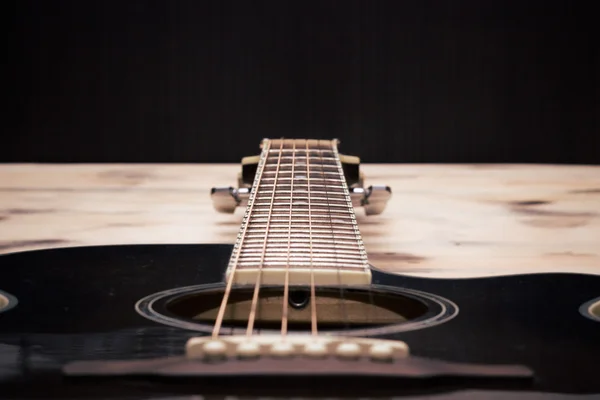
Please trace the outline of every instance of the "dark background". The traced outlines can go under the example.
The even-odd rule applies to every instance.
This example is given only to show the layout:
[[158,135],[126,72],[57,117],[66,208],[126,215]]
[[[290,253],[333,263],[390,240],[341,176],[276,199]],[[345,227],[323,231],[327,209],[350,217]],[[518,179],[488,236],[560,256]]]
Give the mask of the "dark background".
[[45,1],[21,0],[6,6],[11,54],[8,68],[9,106],[4,108],[5,120],[0,161],[73,162],[237,162],[242,156],[257,153],[261,137],[340,138],[343,153],[360,155],[367,162],[506,162],[595,163],[600,162],[597,18],[592,2],[556,1],[292,1]]

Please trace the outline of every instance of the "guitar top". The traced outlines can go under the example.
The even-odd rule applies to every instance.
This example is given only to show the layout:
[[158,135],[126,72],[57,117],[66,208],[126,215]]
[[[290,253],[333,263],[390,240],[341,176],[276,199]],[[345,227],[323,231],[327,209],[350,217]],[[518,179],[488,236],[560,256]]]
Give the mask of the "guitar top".
[[[391,272],[388,265],[378,268],[379,253],[371,257],[361,229],[372,218],[384,218],[392,198],[392,189],[384,185],[366,186],[358,158],[339,154],[337,140],[264,139],[259,156],[244,158],[236,187],[215,187],[210,193],[217,211],[231,213],[242,208],[243,215],[234,244],[179,244],[87,246],[18,252],[0,256],[0,393],[7,398],[192,398],[211,395],[376,397],[381,396],[527,398],[531,396],[600,396],[598,365],[600,356],[600,276],[593,264],[580,270],[549,268],[503,274],[501,270],[473,277],[425,277]],[[509,203],[518,213],[538,222],[558,211],[546,211],[543,204],[525,201]],[[563,219],[587,218],[582,213],[564,211]],[[511,258],[499,259],[489,254],[492,269]],[[478,261],[487,261],[483,251],[474,249]],[[498,223],[490,218],[472,224]]]

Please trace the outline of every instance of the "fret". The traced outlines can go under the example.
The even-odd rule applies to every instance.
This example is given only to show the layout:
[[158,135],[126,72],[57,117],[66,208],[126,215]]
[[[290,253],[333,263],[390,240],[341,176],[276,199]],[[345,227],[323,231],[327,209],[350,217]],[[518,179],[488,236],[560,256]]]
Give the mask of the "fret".
[[[333,200],[344,201],[349,202],[343,191],[333,192],[326,192],[319,190],[315,191],[311,190],[310,199],[313,200],[328,201]],[[294,192],[293,196],[290,190],[283,190],[279,188],[277,190],[277,200],[304,200],[308,199],[308,193],[305,189],[304,184],[303,186]],[[256,196],[256,200],[266,200],[268,198],[264,192],[260,193]],[[323,187],[318,187],[320,189]],[[326,197],[321,197],[324,195]]]
[[[290,264],[295,264],[306,263],[310,266],[311,257],[308,255],[304,257],[294,256],[289,257],[287,256],[271,256],[271,255],[263,257],[261,255],[252,257],[246,256],[241,256],[239,260],[240,263],[254,263],[258,265],[260,264],[262,259],[263,266],[276,263],[285,263],[289,261]],[[361,259],[354,259],[350,258],[346,259],[313,255],[312,258],[313,263],[317,263],[320,264],[325,263],[337,265],[354,266],[360,267],[363,264]]]
[[273,149],[269,150],[269,153],[272,153],[279,154],[280,151],[283,154],[290,154],[294,153],[299,154],[306,154],[307,150],[309,153],[318,154],[316,155],[323,154],[329,154],[333,157],[333,153],[331,149],[312,149],[308,150],[302,149],[287,149],[285,148],[281,150],[277,149]]
[[[321,247],[326,248],[355,249],[360,250],[355,239],[338,238],[339,240],[332,241],[330,235],[322,235],[318,237],[313,236],[312,238],[306,237],[301,237],[294,239],[292,245],[295,245],[299,247],[306,247],[305,245],[310,247],[311,242],[315,248]],[[243,246],[250,248],[251,247],[257,247],[257,244],[264,244],[265,242],[264,236],[257,237],[255,234],[254,237],[249,237],[244,242]],[[270,237],[267,241],[266,239],[268,245],[278,246],[282,244],[288,245],[287,235],[286,238],[282,238]]]
[[[291,205],[292,209],[291,212],[298,212],[300,211],[305,212],[309,210],[312,212],[320,213],[318,212],[327,213],[342,213],[340,212],[352,213],[351,207],[346,204],[333,204],[321,205],[313,207],[311,203],[311,205],[300,203],[295,203]],[[290,203],[276,203],[273,207],[273,211],[279,211],[281,212],[290,211]],[[252,212],[254,214],[268,211],[264,208],[255,208]],[[267,207],[264,205],[260,205],[260,207]]]
[[[253,226],[249,226],[247,230],[249,234],[250,233],[262,233],[266,235],[281,233],[298,233],[302,232],[306,233],[305,229],[296,228],[293,225],[291,230],[282,226],[274,228],[271,227],[267,228],[258,228]],[[346,235],[351,234],[356,235],[353,230],[349,230],[337,229],[333,226],[327,226],[329,227],[315,228],[311,230],[315,233],[337,235],[335,234]]]
[[[340,231],[351,232],[355,232],[354,227],[348,224],[339,225],[333,225],[329,224],[323,225],[313,225],[313,230]],[[272,221],[269,227],[270,232],[274,229],[283,229],[288,230],[288,225],[290,224],[279,223]],[[308,228],[308,224],[300,224],[294,222],[292,226],[293,230],[298,230],[306,231]],[[248,229],[266,229],[266,224],[257,224],[248,225]]]
[[[333,164],[320,164],[313,166],[311,163],[310,170],[311,173],[315,173],[328,172],[337,173],[337,166]],[[270,174],[274,172],[278,169],[274,163],[273,165],[265,165],[264,170],[266,175]],[[281,172],[288,173],[292,171],[292,164],[279,165],[279,170]],[[306,164],[296,162],[294,170],[300,170],[306,173]]]
[[[305,238],[299,238],[295,239],[293,244],[298,247],[302,247],[301,244],[305,244],[308,248],[312,245],[313,249],[322,248],[331,248],[347,250],[357,250],[359,249],[355,241],[351,241],[343,243],[342,241],[337,241],[332,244],[331,238],[327,236],[327,240],[321,240],[323,239],[313,237],[312,240]],[[257,239],[251,238],[244,241],[243,248],[251,248],[262,247],[264,243],[264,238],[261,237]],[[283,245],[287,246],[288,242],[288,238],[284,239],[270,238],[267,243],[267,246]]]
[[[312,218],[302,218],[298,217],[296,220],[302,223],[309,223],[310,221],[324,223],[328,226],[336,225],[337,224],[341,225],[348,224],[350,220],[337,218],[335,219],[331,219],[327,217],[317,217],[313,216]],[[250,221],[251,223],[255,222],[262,223],[266,223],[268,220],[267,216],[263,218],[256,218]],[[273,219],[278,222],[289,221],[285,218]]]
[[[340,260],[345,259],[350,259],[359,262],[363,262],[364,257],[363,254],[357,251],[353,251],[341,249],[334,251],[330,249],[322,249],[313,252],[313,257],[321,257],[319,256],[334,258],[338,257]],[[288,253],[286,248],[281,247],[276,249],[270,249],[267,257],[278,256],[302,257],[309,258],[310,256],[308,249],[298,250],[300,249],[294,249],[294,253]],[[261,249],[248,249],[242,254],[240,254],[240,258],[251,256],[261,256]]]
[[[311,258],[310,252],[297,252],[293,254],[287,254],[286,252],[270,253],[266,255],[254,252],[255,253],[246,253],[240,255],[240,260],[248,261],[252,261],[252,260],[260,262],[261,259],[267,260],[284,261],[288,256],[291,260],[300,261],[304,261]],[[353,254],[331,253],[313,253],[311,257],[316,258],[326,259],[330,262],[353,263],[359,264],[363,262],[362,257]]]
[[[344,256],[350,256],[358,259],[362,258],[362,253],[356,249],[333,249],[329,247],[322,247],[318,248],[313,248],[315,254],[330,254]],[[271,243],[267,243],[267,249],[269,252],[269,256],[274,255],[288,255],[287,251],[288,247],[284,245],[275,245]],[[262,249],[255,247],[244,248],[242,256],[249,254],[262,254]],[[298,251],[297,254],[302,254],[306,253],[310,246],[291,246],[292,250]]]
[[[345,210],[352,211],[352,206],[345,203],[345,201],[337,200],[331,203],[318,203],[314,208],[312,202],[310,206],[307,202],[302,200],[292,203],[292,210],[307,210],[309,209],[317,212],[321,211],[324,212]],[[288,210],[289,212],[290,202],[275,202],[273,208],[275,210],[283,211]],[[255,209],[252,211],[255,212],[264,211],[264,207],[269,207],[269,204],[262,202],[260,203],[255,203]]]
[[[338,208],[334,207],[328,208],[317,208],[308,207],[304,208],[292,208],[292,218],[299,217],[309,217],[308,212],[309,211],[313,217],[325,217],[330,215],[336,217],[352,219],[352,212],[347,208]],[[288,206],[288,212],[281,207],[273,208],[272,218],[285,218],[289,219],[290,215]],[[252,210],[252,217],[262,217],[269,213],[269,211],[264,209],[258,210]]]
[[[276,190],[276,200],[280,203],[284,203],[284,199],[288,205],[290,201],[297,203],[305,203],[309,200],[309,196],[307,191],[300,191],[293,195],[288,195],[289,191],[282,191]],[[351,203],[341,191],[340,193],[330,193],[328,197],[316,197],[311,193],[310,197],[311,203],[313,200],[325,203],[332,201]],[[258,196],[257,195],[256,200],[260,200],[261,203],[266,203],[268,198],[268,204],[270,205],[270,197],[262,194]]]
[[[288,193],[293,196],[304,194],[308,193],[308,185],[306,184],[294,183],[294,193],[291,192],[291,185],[286,183],[287,184],[279,184],[264,183],[261,188],[261,192],[257,199],[264,199],[270,198],[271,192],[276,191],[280,195],[286,194]],[[344,195],[344,192],[342,188],[332,188],[328,193]],[[324,185],[311,185],[310,190],[311,192],[315,189],[322,191]],[[311,197],[312,199],[312,192]]]
[[337,233],[333,234],[330,232],[325,233],[323,232],[313,232],[312,234],[299,232],[285,233],[269,232],[268,235],[264,232],[257,232],[248,232],[247,235],[248,239],[254,238],[258,238],[268,236],[266,240],[267,244],[271,239],[281,239],[290,238],[293,240],[304,238],[310,239],[311,238],[326,238],[331,242],[335,242],[346,241],[356,243],[356,234],[351,234]]
[[[274,239],[286,239],[286,240],[290,237],[294,240],[303,238],[326,239],[331,243],[333,241],[337,242],[356,243],[356,236],[352,235],[344,236],[340,234],[335,234],[335,240],[332,239],[332,235],[319,234],[315,234],[311,235],[308,233],[294,233],[290,234],[269,234],[267,241]],[[257,238],[262,238],[264,243],[265,234],[248,233],[246,236],[248,239]]]
[[[292,161],[296,160],[296,164],[299,161],[304,161],[309,160],[311,166],[312,168],[313,162],[311,161],[319,161],[315,165],[323,164],[328,163],[328,165],[335,165],[337,159],[333,157],[314,157],[316,158],[310,157],[300,157],[286,156],[282,155],[281,159],[283,162],[288,161]],[[266,165],[275,165],[274,159],[269,158]]]
[[[329,212],[321,214],[316,213],[312,213],[312,209],[310,209],[311,213],[298,210],[293,216],[293,220],[297,222],[309,222],[309,219],[313,221],[322,222],[324,221],[330,223],[350,223],[355,220],[354,215],[348,212],[344,213],[336,213],[332,210]],[[269,219],[268,214],[252,213],[250,217],[250,223],[254,222],[258,222],[264,219]],[[289,221],[289,215],[284,213],[280,214],[275,213],[271,215],[271,220],[282,220]]]
[[[262,182],[289,182],[294,181],[294,183],[297,181],[301,181],[303,182],[308,180],[307,176],[285,177],[277,176],[275,177],[266,177],[262,178]],[[344,180],[337,178],[326,178],[314,177],[310,177],[311,182],[315,183],[315,181],[318,183],[322,182],[327,183],[342,183]]]
[[[279,267],[284,268],[288,267],[292,268],[303,267],[312,267],[316,269],[332,269],[335,274],[340,269],[350,268],[348,269],[364,269],[364,265],[362,263],[358,264],[348,264],[344,263],[342,264],[334,262],[311,262],[309,259],[303,262],[299,261],[291,265],[286,261],[263,263],[261,268],[266,269],[270,267]],[[252,269],[259,268],[262,264],[255,262],[246,262],[240,261],[238,264],[240,271],[244,269]]]
[[339,178],[339,172],[332,166],[329,170],[325,170],[317,169],[319,170],[312,169],[307,173],[306,169],[299,169],[297,165],[292,174],[291,170],[282,172],[280,168],[278,174],[276,168],[272,170],[267,170],[263,175],[263,179],[269,178],[277,175],[281,178],[288,178],[292,176],[292,175],[306,177],[308,174],[312,177],[319,177],[325,175],[334,176]]

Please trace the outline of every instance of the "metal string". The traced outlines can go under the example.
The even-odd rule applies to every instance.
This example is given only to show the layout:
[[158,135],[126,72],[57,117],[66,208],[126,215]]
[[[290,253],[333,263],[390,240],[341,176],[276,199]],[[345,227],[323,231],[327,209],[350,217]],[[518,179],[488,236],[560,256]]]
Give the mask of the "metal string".
[[292,140],[293,145],[292,152],[291,178],[290,182],[289,215],[288,238],[287,249],[287,258],[284,283],[284,295],[283,299],[282,312],[281,335],[283,336],[287,335],[288,316],[289,282],[289,268],[291,252],[291,248],[293,205],[294,179],[295,165],[296,141]]
[[313,259],[312,226],[311,199],[310,165],[310,155],[309,142],[307,139],[306,144],[306,152],[305,156],[306,160],[307,185],[308,207],[309,243],[309,249],[310,281],[310,295],[311,317],[311,331],[313,336],[318,335],[317,326],[317,317],[316,302],[315,287],[314,272]]
[[263,164],[260,170],[260,172],[255,179],[255,183],[252,189],[254,193],[251,196],[249,205],[238,243],[238,247],[234,257],[231,263],[231,269],[225,290],[212,333],[212,338],[217,338],[219,335],[227,304],[231,291],[233,285],[234,277],[239,259],[244,240],[246,237],[247,230],[255,202],[255,198],[259,188],[264,169],[264,165],[270,151],[271,141],[267,140],[265,143],[264,154],[266,154],[265,158],[261,160]]
[[281,139],[275,175],[269,208],[265,230],[265,239],[263,245],[259,267],[255,284],[246,334],[248,336],[252,335],[255,319],[261,280],[262,277],[263,265],[265,257],[271,219],[278,180],[283,147],[284,140]]

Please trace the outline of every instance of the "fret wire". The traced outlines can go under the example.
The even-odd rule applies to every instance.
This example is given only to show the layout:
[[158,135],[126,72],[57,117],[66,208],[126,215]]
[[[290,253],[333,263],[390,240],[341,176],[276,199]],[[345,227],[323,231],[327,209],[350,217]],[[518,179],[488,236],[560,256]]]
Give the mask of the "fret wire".
[[[310,260],[310,258],[296,255],[288,258],[287,254],[277,255],[270,255],[263,258],[260,253],[256,255],[246,255],[241,257],[239,261],[246,262],[254,261],[259,262],[282,261],[293,261],[293,262]],[[320,255],[313,254],[312,261],[339,262],[342,264],[362,265],[362,262],[353,257],[345,255],[338,257],[337,253],[333,254],[318,254]]]
[[[313,217],[318,219],[329,218],[331,215],[337,219],[348,221],[352,221],[351,214],[347,212],[341,211],[319,212],[314,210],[310,210]],[[273,219],[277,219],[286,218],[286,215],[282,213],[273,213],[269,214],[261,213],[257,213],[254,218],[258,218],[269,217],[273,220]],[[298,210],[293,213],[295,217],[300,218],[307,217],[308,219],[309,215],[308,210]]]
[[[295,205],[299,206],[303,206],[308,204],[308,196],[304,197],[297,196],[294,202]],[[278,201],[277,206],[283,206],[288,205],[290,197],[278,197]],[[318,206],[325,205],[325,198],[321,197],[312,197],[313,203]],[[339,198],[330,199],[335,202],[333,204],[337,206],[342,205],[347,206],[348,203],[346,201]],[[262,202],[258,202],[256,206],[266,206],[269,204]],[[265,200],[262,198],[257,198],[257,200]],[[344,204],[338,204],[342,202]]]
[[[308,223],[317,221],[318,222],[325,222],[327,219],[327,217],[315,217],[310,215],[310,212],[306,219],[302,218],[302,219],[299,218],[295,221],[299,222],[303,222]],[[269,219],[270,218],[267,217],[263,218],[255,218],[250,221],[251,223],[256,222],[266,223]],[[349,219],[338,219],[336,218],[333,222],[337,223],[338,224],[344,224],[348,223]],[[277,221],[281,221],[281,219],[277,219]]]
[[[291,164],[292,168],[288,171],[281,171],[281,169],[279,174],[280,178],[288,178],[294,176],[295,173],[297,175],[295,176],[300,176],[304,177],[305,175],[292,170],[295,164]],[[323,170],[322,172],[326,175],[329,175],[338,176],[337,168],[336,168],[332,166],[332,169],[327,171]],[[266,171],[263,173],[263,177],[267,177],[275,174],[275,171]],[[321,171],[317,172],[312,172],[309,174],[314,175],[320,175]]]
[[[351,214],[349,206],[332,205],[332,209],[318,208],[313,208],[310,210],[314,213],[335,213],[341,215],[349,215]],[[293,209],[293,213],[300,214],[308,212],[308,206],[303,204],[296,204],[296,207]],[[274,207],[274,211],[283,212],[285,208],[290,209],[293,204],[290,204],[285,206],[281,205]],[[261,214],[267,211],[262,209],[255,209],[254,213]]]
[[[313,237],[312,240],[313,252],[322,249],[333,249],[357,251],[361,251],[356,248],[356,244],[351,244],[344,240],[340,240],[333,246],[329,237],[327,237],[327,240]],[[293,248],[299,252],[303,253],[310,249],[310,243],[307,239],[297,238],[294,242]],[[279,239],[271,239],[267,244],[267,248],[271,250],[279,248],[287,244],[287,240]],[[262,241],[252,238],[244,247],[244,251],[255,249],[262,249]]]
[[[319,242],[323,244],[328,245],[333,248],[334,247],[340,247],[344,246],[346,248],[357,249],[355,240],[340,239],[339,241],[344,243],[336,243],[335,245],[331,243],[330,236],[327,237],[327,240],[321,240],[321,238],[316,238],[313,236],[312,241],[315,243]],[[258,243],[262,244],[264,241],[264,234],[263,236],[250,238],[252,240],[247,241],[251,244]],[[271,243],[287,243],[287,239],[273,238],[268,240]],[[303,241],[303,238],[299,238],[294,241],[296,243]],[[304,243],[310,243],[307,239]]]
[[[350,242],[356,246],[356,237],[353,235],[349,235],[346,237],[337,234],[339,241],[346,241]],[[319,239],[327,239],[331,240],[332,234],[327,235],[315,234],[311,237]],[[264,239],[265,235],[264,233],[258,233],[256,234],[248,234],[248,239],[260,238]],[[287,238],[287,235],[268,235],[275,239],[282,239]],[[304,237],[308,237],[312,235],[309,234],[304,234],[302,235],[294,236],[295,239],[300,239]],[[336,246],[331,246],[334,247]]]
[[[335,263],[324,262],[318,264],[314,264],[310,261],[305,262],[299,262],[294,264],[294,267],[308,267],[312,270],[325,269],[346,270],[361,270],[365,268],[362,264],[350,265]],[[278,268],[286,266],[286,262],[272,262],[268,264],[266,263],[262,264],[249,262],[240,262],[239,264],[240,270],[247,269],[255,269],[262,265],[262,269],[266,270],[270,267],[276,267]],[[314,284],[315,283],[311,282],[311,289],[314,288]],[[314,279],[314,271],[312,274]]]
[[[354,228],[343,225],[335,225],[334,228],[340,231],[347,231],[354,232]],[[294,224],[294,230],[304,231],[308,228],[308,224]],[[264,231],[266,225],[262,224],[256,224],[249,228],[250,229],[260,231]],[[270,225],[270,229],[284,229],[285,224],[274,224],[273,221]],[[329,229],[325,226],[318,226],[313,224],[313,229]]]
[[[318,190],[311,190],[311,194],[316,194],[320,196],[324,195],[326,193],[325,192]],[[342,197],[346,201],[345,196],[343,193],[337,192],[330,193],[337,197]],[[280,189],[276,191],[279,193],[277,194],[281,195],[285,193],[291,193],[291,191],[289,190],[282,190]],[[302,192],[304,197],[304,195],[308,196],[307,191],[301,191],[295,190],[296,194],[298,194],[298,192]],[[290,199],[290,197],[286,196],[281,196],[280,199]],[[323,197],[313,197],[313,199],[317,198],[322,199],[326,199]],[[261,197],[256,197],[259,198]]]
[[[280,234],[287,233],[297,235],[306,234],[305,229],[287,229],[282,227],[280,228],[275,228],[269,227],[269,233]],[[333,227],[336,233],[342,235],[353,236],[354,232],[350,230],[337,229],[337,227]],[[266,234],[267,230],[263,228],[256,228],[252,227],[248,229],[248,233]],[[331,232],[331,229],[325,228],[313,228],[313,233],[322,233]]]
[[[287,246],[273,246],[273,244],[268,244],[267,248],[269,252],[269,256],[278,255],[287,255]],[[342,249],[338,248],[337,251],[342,254],[355,257],[358,255],[360,259],[360,252],[354,249],[350,250]],[[324,254],[333,254],[335,249],[329,248],[323,248],[325,247],[318,248],[317,247],[313,248],[313,253]],[[306,257],[305,250],[309,247],[290,246],[290,250],[292,249],[296,250],[295,256],[302,256]],[[260,248],[246,248],[243,256],[255,254],[260,254]]]

